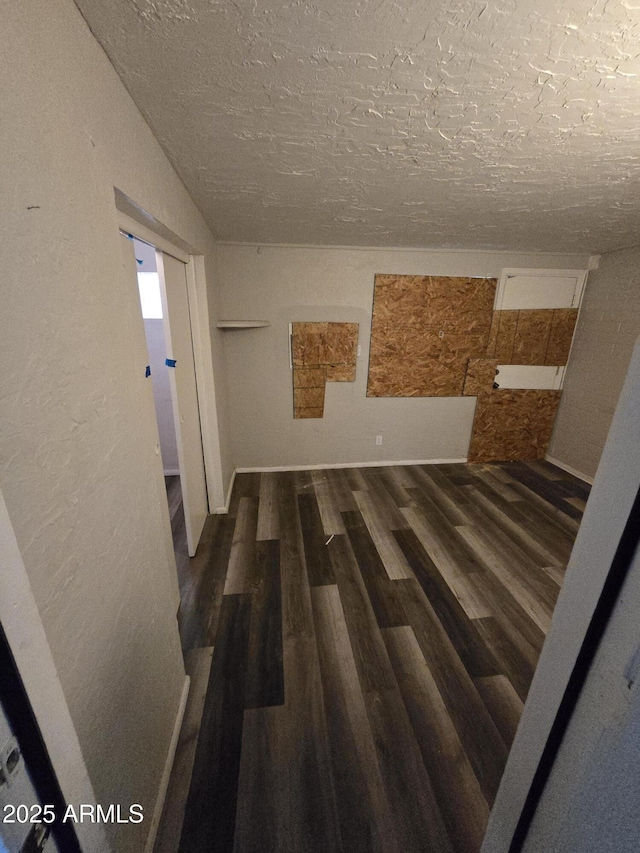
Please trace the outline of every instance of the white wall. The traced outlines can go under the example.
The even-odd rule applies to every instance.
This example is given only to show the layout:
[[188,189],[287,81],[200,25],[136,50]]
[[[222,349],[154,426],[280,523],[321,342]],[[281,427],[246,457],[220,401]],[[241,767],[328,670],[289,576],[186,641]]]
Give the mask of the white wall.
[[[2,5],[0,64],[3,120],[0,127],[0,253],[2,257],[0,471],[1,488],[92,785],[100,802],[143,803],[147,818],[142,826],[107,826],[114,850],[131,851],[143,848],[183,687],[184,674],[176,620],[176,583],[165,543],[167,511],[161,507],[154,471],[159,462],[150,445],[152,416],[137,361],[144,326],[133,310],[134,290],[123,266],[113,188],[119,188],[205,256],[207,277],[215,298],[215,246],[208,228],[71,0],[26,0]],[[226,449],[226,425],[222,420],[224,466],[228,477],[231,461]],[[224,411],[223,386],[218,382],[218,411]],[[221,356],[217,332],[213,344],[218,367]]]
[[637,808],[640,798],[640,632],[638,627],[637,604],[640,599],[640,553],[637,554],[600,647],[536,814],[524,849],[525,853],[546,853],[551,850],[563,853],[638,853],[640,835],[640,815]]
[[598,269],[590,272],[565,382],[563,395],[548,453],[587,476],[593,476],[597,468],[636,339],[640,334],[640,247],[602,255]]
[[[555,850],[570,853],[590,853],[619,850],[623,853],[637,849],[638,740],[638,685],[630,692],[623,674],[639,644],[637,609],[640,581],[640,568],[637,564],[625,589],[573,721],[526,846],[526,852]],[[640,343],[634,353],[553,616],[551,630],[546,639],[496,799],[482,851],[486,853],[503,853],[507,850],[532,779],[571,672],[640,485],[640,443],[637,436],[640,419]],[[624,843],[613,847],[604,837],[616,824],[635,827],[635,847]],[[624,744],[634,743],[632,756],[624,756]],[[590,841],[584,833],[586,822],[594,834]],[[625,801],[634,790],[632,803]]]
[[[467,456],[476,398],[366,398],[366,388],[374,276],[378,273],[498,277],[503,267],[586,268],[588,256],[474,252],[356,249],[220,245],[219,254],[222,316],[229,320],[270,320],[270,328],[226,332],[224,341],[228,367],[233,454],[237,467],[249,467],[406,460],[459,459]],[[324,419],[294,420],[288,352],[288,324],[293,321],[349,321],[359,323],[361,351],[355,383],[327,383]],[[375,435],[382,433],[383,446],[375,446]]]

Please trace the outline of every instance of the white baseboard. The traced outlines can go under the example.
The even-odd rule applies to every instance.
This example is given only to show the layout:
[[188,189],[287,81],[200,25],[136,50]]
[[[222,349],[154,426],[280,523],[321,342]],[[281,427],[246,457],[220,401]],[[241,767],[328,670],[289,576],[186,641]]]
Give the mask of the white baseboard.
[[363,462],[317,464],[278,466],[246,467],[238,467],[234,473],[258,473],[312,470],[376,467],[403,466],[414,465],[467,463],[467,458],[458,458],[454,459],[438,459],[377,461]]
[[145,853],[152,853],[154,847],[168,789],[171,774],[189,693],[190,677],[186,674],[182,694],[175,721],[171,739],[160,784],[149,832],[145,846]]
[[231,497],[236,475],[242,469],[234,469],[232,474],[227,492],[225,505],[223,507],[219,507],[215,509],[215,514],[224,514],[228,513],[230,504]]
[[175,469],[165,469],[163,473],[164,473],[164,476],[179,476],[180,472],[179,468]]
[[569,465],[553,457],[546,455],[545,460],[591,485],[593,484],[594,478],[587,475],[581,472]]

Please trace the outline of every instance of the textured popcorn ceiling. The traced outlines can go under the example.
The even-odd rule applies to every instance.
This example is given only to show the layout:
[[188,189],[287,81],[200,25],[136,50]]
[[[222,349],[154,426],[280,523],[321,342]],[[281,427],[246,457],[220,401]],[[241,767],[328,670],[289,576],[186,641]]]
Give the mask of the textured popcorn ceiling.
[[598,252],[640,243],[640,0],[401,0],[288,0],[75,0],[219,240],[354,245],[496,248]]

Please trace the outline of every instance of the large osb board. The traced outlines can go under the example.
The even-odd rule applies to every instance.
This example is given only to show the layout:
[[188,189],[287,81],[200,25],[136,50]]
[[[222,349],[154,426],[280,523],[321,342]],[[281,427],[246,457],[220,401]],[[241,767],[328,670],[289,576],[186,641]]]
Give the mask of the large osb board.
[[492,321],[496,279],[485,279],[427,276],[376,275],[375,280],[367,397],[462,396],[468,359],[485,357]]
[[566,366],[578,312],[577,309],[541,309],[536,310],[495,310],[486,355],[497,359],[499,364],[543,365],[558,366]]
[[355,381],[358,334],[358,323],[311,322],[311,323],[292,323],[292,345],[294,418],[322,418],[324,413],[325,382],[330,381]]
[[481,462],[542,459],[545,455],[551,435],[561,395],[561,391],[529,390],[498,390],[478,395],[471,442],[468,457],[468,462]]

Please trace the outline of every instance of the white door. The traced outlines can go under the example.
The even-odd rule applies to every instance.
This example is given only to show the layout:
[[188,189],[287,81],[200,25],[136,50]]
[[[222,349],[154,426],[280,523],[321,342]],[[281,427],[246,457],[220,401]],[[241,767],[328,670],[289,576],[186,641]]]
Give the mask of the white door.
[[503,269],[500,278],[496,294],[494,309],[499,310],[575,308],[579,306],[586,279],[587,272],[583,270],[565,270],[543,269],[535,270]]
[[512,365],[498,365],[495,380],[500,389],[527,389],[558,390],[562,388],[565,370],[564,366],[557,367],[551,366]]
[[197,391],[187,288],[186,265],[165,252],[157,251],[156,255],[163,305],[167,358],[173,404],[175,426],[188,549],[190,557],[195,554],[208,512],[208,504]]

